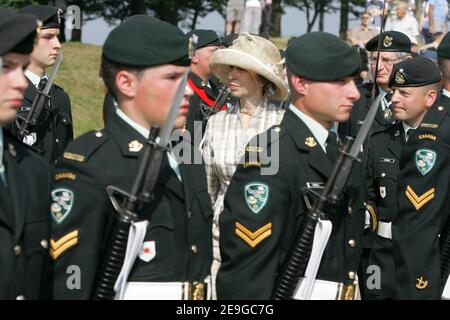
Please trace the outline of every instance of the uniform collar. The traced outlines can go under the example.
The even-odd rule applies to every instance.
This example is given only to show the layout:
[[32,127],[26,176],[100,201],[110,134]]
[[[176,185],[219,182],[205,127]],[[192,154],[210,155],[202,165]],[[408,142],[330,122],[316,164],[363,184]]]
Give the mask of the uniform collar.
[[442,94],[447,97],[450,98],[450,91],[445,90],[447,89],[442,89]]
[[289,108],[297,117],[301,119],[312,133],[317,140],[319,144],[326,153],[326,141],[328,137],[329,131],[325,128],[318,122],[314,119],[300,111],[298,108],[291,104]]
[[26,76],[36,88],[37,88],[41,79],[41,77],[35,74],[29,70],[27,68],[24,73]]
[[407,124],[406,122],[402,121],[402,126],[404,131],[405,141],[408,141],[409,133],[407,132],[411,129],[415,130],[416,128],[417,130],[417,127],[415,128],[412,127]]
[[148,138],[149,134],[149,129],[147,129],[134,121],[123,112],[120,108],[116,108],[116,114],[129,125],[138,132],[146,139]]

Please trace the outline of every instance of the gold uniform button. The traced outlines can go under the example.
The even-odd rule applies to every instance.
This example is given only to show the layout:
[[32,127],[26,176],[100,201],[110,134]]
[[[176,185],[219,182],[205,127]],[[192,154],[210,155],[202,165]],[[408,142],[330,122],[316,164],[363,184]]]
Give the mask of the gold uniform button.
[[348,207],[348,214],[352,214],[352,208],[350,207]]
[[46,249],[48,248],[48,241],[46,239],[42,239],[40,243],[43,248]]
[[195,255],[198,251],[198,247],[196,245],[192,245],[191,248],[192,251]]
[[385,177],[387,175],[385,173],[381,173],[381,177]]
[[439,111],[443,111],[444,109],[444,107],[443,106],[439,106],[438,109]]
[[352,248],[354,248],[356,245],[356,241],[352,239],[351,238],[348,242],[349,246]]
[[20,245],[16,245],[15,247],[14,245],[14,253],[16,256],[20,256],[20,255],[22,251],[22,249]]
[[348,275],[349,279],[354,280],[356,276],[356,273],[352,271],[348,273]]
[[25,300],[25,296],[23,295],[18,295],[16,298],[16,300]]
[[99,131],[95,133],[95,136],[99,138],[103,136],[102,132]]
[[276,127],[275,130],[275,132],[279,133],[281,130],[281,128],[280,127]]

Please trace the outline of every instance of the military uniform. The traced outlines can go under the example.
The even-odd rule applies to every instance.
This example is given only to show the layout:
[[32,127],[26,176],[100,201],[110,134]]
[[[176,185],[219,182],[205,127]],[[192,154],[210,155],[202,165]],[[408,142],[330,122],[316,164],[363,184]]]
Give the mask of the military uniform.
[[[30,129],[31,137],[27,137],[27,144],[32,145],[33,149],[47,160],[52,165],[61,154],[67,145],[73,138],[72,116],[70,99],[67,93],[59,86],[53,85],[49,93],[50,97],[48,104],[44,106],[44,108],[38,120],[38,124]],[[41,5],[29,5],[19,10],[19,12],[33,15],[42,22],[41,29],[59,29],[61,21],[61,11],[57,7]],[[22,105],[18,112],[18,116],[25,119],[30,111],[33,102],[37,94],[37,88],[41,80],[39,76],[31,73],[28,69],[26,73],[29,84],[24,97]],[[18,126],[15,124],[11,124],[9,129],[14,135],[18,136]],[[32,78],[38,78],[33,80]]]
[[[6,130],[0,127],[0,267],[0,299],[45,299],[51,297],[51,262],[48,256],[50,224],[48,212],[49,204],[48,196],[50,189],[49,169],[47,163],[17,140]],[[35,17],[27,15],[19,15],[11,10],[0,7],[0,56],[10,53],[17,53],[29,55],[33,48],[37,25]]]
[[[55,262],[55,278],[54,293],[56,299],[90,299],[91,293],[108,220],[114,211],[105,189],[109,184],[125,190],[131,190],[139,162],[139,158],[145,140],[142,136],[113,112],[102,131],[90,132],[71,143],[57,164],[53,174],[52,209],[53,226],[52,231],[53,244],[51,254]],[[149,263],[138,258],[129,279],[131,281],[160,282],[203,281],[208,275],[211,262],[211,231],[212,211],[206,184],[205,170],[202,165],[181,165],[181,183],[166,160],[154,192],[156,199],[139,211],[139,219],[149,219],[150,223],[144,242],[155,242],[156,255]],[[67,268],[72,265],[77,265],[82,269],[81,290],[71,290],[67,288]]]
[[[450,169],[448,156],[450,152],[450,117],[446,108],[438,104],[439,100],[436,98],[435,104],[428,109],[424,109],[426,113],[417,128],[406,127],[405,134],[408,138],[401,154],[397,186],[397,200],[398,210],[392,220],[392,241],[398,299],[439,299],[441,290],[440,281],[440,275],[439,234],[448,216],[449,196]],[[389,85],[397,90],[406,87],[419,87],[436,84],[436,91],[441,78],[441,74],[435,63],[425,58],[420,57],[404,61],[395,65],[391,76]],[[416,121],[421,119],[410,119]]]
[[[223,85],[214,75],[205,81],[199,75],[192,71],[190,71],[188,79],[188,83],[193,92],[193,94],[190,99],[189,113],[188,114],[185,127],[191,135],[199,144],[206,128],[207,121],[206,116],[209,112],[215,101],[219,95]],[[187,35],[193,38],[192,39],[195,51],[196,50],[209,47],[221,47],[223,44],[222,39],[215,31],[209,30],[201,30],[192,30]],[[196,132],[195,122],[201,122],[202,131],[200,137],[194,137],[194,135],[199,133]],[[217,105],[215,112],[228,108],[225,102],[221,105]],[[209,61],[199,61],[205,63]],[[227,99],[226,102],[230,100],[231,99]]]
[[[217,294],[219,299],[270,299],[283,264],[306,214],[313,201],[312,197],[304,195],[304,189],[314,189],[318,191],[323,188],[333,169],[331,154],[325,153],[316,134],[307,124],[295,106],[291,105],[280,124],[257,136],[247,145],[245,154],[234,174],[224,199],[224,210],[220,217],[220,246],[222,261],[217,277]],[[361,187],[349,183],[339,205],[328,206],[324,211],[332,222],[333,229],[320,263],[317,279],[333,282],[333,289],[326,290],[333,298],[352,299],[355,295],[356,270],[359,264],[360,246],[365,215],[359,214],[363,209],[354,206]],[[333,36],[323,33],[309,33],[291,43],[287,50],[287,64],[292,72],[315,81],[334,81],[357,72],[360,64],[358,53]],[[330,72],[328,68],[331,63],[335,64],[336,60],[342,62],[341,67]],[[333,63],[328,55],[332,46],[336,55]],[[337,288],[339,283],[345,285],[342,295]],[[324,53],[320,56],[310,56],[310,51]],[[321,133],[328,131],[322,126]],[[276,166],[277,171],[272,171],[272,166]],[[275,156],[279,164],[274,162]]]
[[392,240],[386,234],[382,233],[386,224],[390,224],[397,211],[397,180],[400,169],[400,162],[401,152],[405,142],[403,127],[400,121],[384,132],[380,132],[372,136],[368,151],[367,172],[367,176],[368,196],[366,206],[371,216],[371,230],[368,232],[375,232],[380,231],[379,235],[376,235],[370,251],[368,262],[368,266],[379,266],[381,273],[380,286],[374,288],[365,286],[370,298],[395,299],[396,295],[395,269],[393,257]]
[[[195,74],[191,72],[189,75],[188,83],[194,93],[190,99],[190,110],[186,122],[186,129],[190,132],[192,136],[195,134],[195,129],[194,122],[202,122],[202,135],[196,139],[200,141],[206,128],[205,116],[213,105],[223,86],[218,79],[214,77],[208,80],[208,84]],[[226,104],[217,107],[217,111],[223,110],[227,108]],[[226,100],[230,102],[230,99]]]
[[[49,93],[50,97],[50,101],[44,108],[38,125],[30,131],[36,134],[37,141],[33,144],[33,148],[39,154],[49,161],[49,163],[53,163],[58,157],[62,155],[65,148],[70,141],[73,140],[73,131],[71,107],[70,99],[66,92],[59,86],[53,85]],[[25,119],[37,94],[37,90],[33,83],[28,79],[29,84],[24,96],[22,105],[17,114]],[[13,124],[11,127],[11,132],[17,135],[17,125]]]
[[[106,245],[106,237],[114,211],[106,190],[107,186],[113,186],[129,192],[134,184],[141,159],[148,130],[143,124],[139,125],[120,107],[109,111],[105,128],[100,131],[87,133],[71,143],[57,163],[53,175],[52,208],[52,242],[51,255],[55,262],[54,295],[56,299],[88,299],[92,297],[96,273],[102,252]],[[188,164],[201,157],[198,150],[186,138],[175,147],[192,151],[190,161],[179,165],[172,163],[169,154],[165,156],[153,194],[152,200],[136,209],[138,220],[149,220],[143,243],[137,243],[139,253],[135,261],[130,262],[131,270],[126,279],[128,289],[130,282],[160,283],[203,282],[208,278],[212,257],[211,235],[213,214],[206,184],[204,164]],[[134,16],[112,31],[108,37],[103,48],[103,66],[109,61],[121,65],[144,69],[153,66],[179,65],[185,67],[189,65],[187,38],[178,28],[149,16]],[[67,285],[68,278],[67,269],[75,264],[81,271],[81,288],[71,290]],[[125,37],[135,46],[133,50],[128,50],[129,46],[122,46]],[[160,286],[151,293],[159,297]],[[137,108],[135,100],[130,100],[131,108]],[[144,29],[155,31],[151,33],[135,32]],[[155,47],[153,54],[148,53],[147,47]],[[149,297],[140,295],[144,299]]]

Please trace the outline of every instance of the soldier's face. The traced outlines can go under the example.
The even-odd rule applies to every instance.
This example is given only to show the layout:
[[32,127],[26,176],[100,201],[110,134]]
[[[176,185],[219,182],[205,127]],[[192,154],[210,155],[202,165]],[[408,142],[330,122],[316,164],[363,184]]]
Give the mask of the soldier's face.
[[40,31],[38,36],[36,40],[36,43],[31,56],[32,63],[44,69],[51,66],[55,64],[59,50],[61,49],[61,45],[58,38],[60,33],[59,29],[55,28],[51,28],[49,29],[45,29]]
[[257,75],[253,72],[245,70],[241,68],[232,66],[229,72],[227,85],[231,92],[232,96],[239,98],[247,98],[253,95],[257,94],[262,94],[262,90],[261,83],[257,79]]
[[21,106],[24,92],[28,85],[28,83],[24,75],[23,70],[29,63],[29,55],[12,53],[8,53],[3,56],[3,62],[2,71],[0,74],[0,126],[14,121],[16,117],[18,108]]
[[[140,79],[137,80],[134,90],[134,102],[137,110],[143,121],[149,125],[156,125],[163,127],[166,121],[173,100],[176,92],[182,80],[183,75],[188,69],[188,67],[169,65],[163,65],[146,69],[143,73]],[[189,99],[193,93],[187,84],[185,91],[180,107],[178,116],[175,123],[175,128],[181,128],[185,123],[187,113],[189,109]]]
[[210,78],[212,74],[209,66],[209,62],[213,53],[220,48],[218,47],[220,46],[210,46],[208,47],[200,48],[195,51],[195,54],[192,60],[195,65],[197,65],[198,69],[202,72],[202,74]]
[[431,86],[427,86],[423,87],[394,87],[394,93],[391,99],[394,107],[394,114],[395,118],[405,122],[412,127],[416,127],[419,125],[427,111],[433,104],[437,96],[437,91]]
[[[378,68],[377,83],[378,85],[388,87],[389,80],[394,64],[401,60],[395,52],[380,52],[380,60]],[[375,76],[377,57],[377,52],[372,52],[370,62],[372,75]]]
[[360,98],[360,94],[352,77],[347,77],[338,81],[330,82],[320,82],[305,80],[302,103],[304,108],[304,111],[317,121],[323,125],[326,129],[330,128],[333,122],[344,122],[348,120],[354,103]]

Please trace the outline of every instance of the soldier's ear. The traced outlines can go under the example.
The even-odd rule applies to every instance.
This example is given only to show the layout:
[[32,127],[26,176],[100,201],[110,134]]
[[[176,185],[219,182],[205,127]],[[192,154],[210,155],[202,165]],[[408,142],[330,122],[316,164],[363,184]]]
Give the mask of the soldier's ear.
[[296,92],[302,95],[304,95],[307,93],[309,85],[307,80],[304,79],[297,75],[293,74],[290,76],[291,90],[293,89]]
[[126,97],[130,98],[134,98],[134,97],[136,93],[137,83],[137,79],[136,75],[126,70],[120,70],[116,75],[115,79],[116,85],[118,92]]

